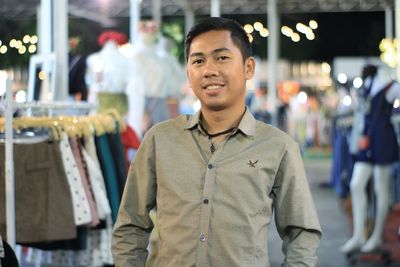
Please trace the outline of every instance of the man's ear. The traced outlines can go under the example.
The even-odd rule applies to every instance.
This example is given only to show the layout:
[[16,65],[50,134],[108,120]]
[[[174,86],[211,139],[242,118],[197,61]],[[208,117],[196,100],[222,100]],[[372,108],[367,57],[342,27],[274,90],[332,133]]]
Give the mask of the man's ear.
[[254,57],[250,57],[246,59],[245,64],[245,76],[246,80],[249,80],[253,78],[255,70],[255,61]]

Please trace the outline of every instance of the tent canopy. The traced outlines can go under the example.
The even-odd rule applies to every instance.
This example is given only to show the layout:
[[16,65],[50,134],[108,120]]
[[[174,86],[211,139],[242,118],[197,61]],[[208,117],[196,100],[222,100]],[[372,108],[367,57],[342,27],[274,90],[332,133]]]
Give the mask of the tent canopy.
[[[280,13],[301,13],[324,12],[374,11],[383,11],[386,5],[393,5],[393,0],[278,0],[278,9]],[[87,14],[89,16],[97,15],[101,17],[115,18],[120,17],[129,17],[129,10],[130,0],[69,0],[69,13],[76,16],[83,17]],[[206,0],[161,0],[161,11],[163,16],[182,16],[184,8],[190,8],[197,15],[206,15],[210,14],[210,1]],[[11,19],[27,17],[31,17],[36,15],[36,7],[40,4],[40,0],[1,0],[0,13],[0,17]],[[243,14],[267,14],[267,0],[253,0],[249,1],[239,0],[220,0],[222,15]],[[152,16],[153,0],[139,0],[141,3],[141,12],[142,16]]]

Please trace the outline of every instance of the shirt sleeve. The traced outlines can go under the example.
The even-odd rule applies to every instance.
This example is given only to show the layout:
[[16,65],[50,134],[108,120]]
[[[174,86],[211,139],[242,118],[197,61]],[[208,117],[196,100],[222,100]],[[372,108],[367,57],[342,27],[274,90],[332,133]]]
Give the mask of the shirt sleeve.
[[292,142],[288,145],[282,159],[272,191],[272,196],[274,200],[275,219],[278,232],[283,241],[282,250],[285,256],[283,266],[287,267],[296,266],[315,266],[317,258],[316,251],[319,245],[322,232],[320,226],[314,205],[299,148],[298,143]]
[[130,167],[123,194],[117,220],[114,226],[112,241],[112,252],[116,266],[121,267],[144,267],[148,256],[147,248],[150,234],[153,228],[153,224],[149,215],[150,210],[155,207],[156,187],[156,182],[153,138],[147,133]]

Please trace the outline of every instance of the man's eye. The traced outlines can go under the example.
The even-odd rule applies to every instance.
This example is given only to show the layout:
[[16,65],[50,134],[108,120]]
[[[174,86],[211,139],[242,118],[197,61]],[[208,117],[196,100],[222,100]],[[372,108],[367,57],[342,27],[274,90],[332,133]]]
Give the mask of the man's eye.
[[221,61],[229,59],[229,57],[227,56],[219,56],[217,59]]
[[197,60],[193,60],[192,63],[193,65],[200,64],[204,61],[201,59],[195,59]]

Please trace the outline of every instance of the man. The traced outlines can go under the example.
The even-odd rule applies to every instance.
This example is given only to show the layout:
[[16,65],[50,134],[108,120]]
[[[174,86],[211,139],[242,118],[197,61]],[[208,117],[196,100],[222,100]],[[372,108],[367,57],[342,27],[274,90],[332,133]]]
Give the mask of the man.
[[190,86],[201,102],[201,110],[193,116],[183,116],[157,125],[148,131],[134,161],[131,165],[113,237],[113,252],[117,267],[133,266],[138,267],[146,266],[148,238],[153,226],[148,213],[156,206],[160,243],[156,262],[158,267],[254,267],[269,266],[267,243],[267,229],[274,209],[277,228],[283,240],[284,266],[314,266],[316,259],[315,252],[319,243],[321,232],[297,144],[287,135],[275,128],[255,120],[245,105],[245,82],[253,77],[255,65],[247,35],[238,23],[224,18],[208,18],[192,28],[186,38],[187,74]]

